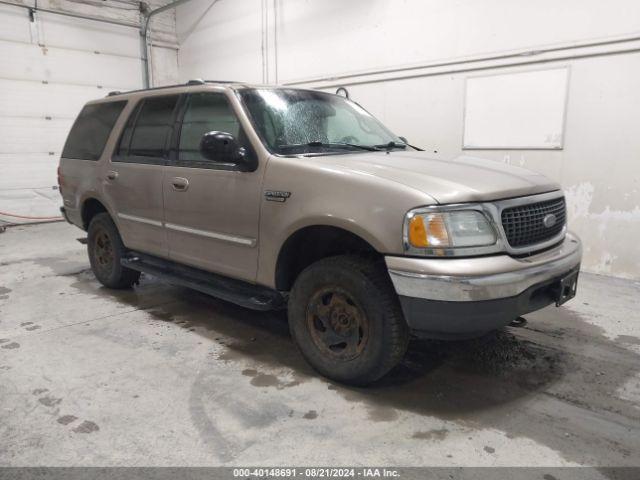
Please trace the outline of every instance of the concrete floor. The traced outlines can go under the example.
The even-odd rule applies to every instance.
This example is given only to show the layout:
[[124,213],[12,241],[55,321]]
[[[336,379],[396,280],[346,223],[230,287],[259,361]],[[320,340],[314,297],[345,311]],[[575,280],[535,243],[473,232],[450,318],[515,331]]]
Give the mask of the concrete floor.
[[549,308],[528,316],[528,326],[499,332],[484,339],[459,343],[415,342],[405,362],[377,386],[366,389],[344,388],[316,376],[294,350],[282,314],[252,312],[145,276],[135,291],[115,292],[101,287],[88,268],[85,247],[74,240],[84,233],[64,223],[9,228],[0,238],[0,465],[390,465],[561,466],[568,465],[623,466],[640,464],[640,326],[638,310],[640,283],[582,274],[578,297],[562,308]]

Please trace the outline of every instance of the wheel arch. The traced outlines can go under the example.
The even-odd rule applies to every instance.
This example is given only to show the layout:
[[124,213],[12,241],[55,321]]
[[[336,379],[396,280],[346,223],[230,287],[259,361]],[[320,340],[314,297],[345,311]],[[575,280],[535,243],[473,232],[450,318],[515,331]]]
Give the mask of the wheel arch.
[[289,235],[280,249],[277,257],[274,282],[276,289],[283,291],[289,291],[298,275],[308,266],[321,259],[337,255],[358,254],[375,258],[383,256],[372,244],[356,233],[341,227],[330,225],[319,224],[305,226],[300,228]]
[[111,215],[107,208],[101,201],[94,197],[89,197],[83,200],[81,208],[81,214],[82,222],[84,230],[88,230],[88,228],[92,218],[96,215],[100,213],[107,213]]

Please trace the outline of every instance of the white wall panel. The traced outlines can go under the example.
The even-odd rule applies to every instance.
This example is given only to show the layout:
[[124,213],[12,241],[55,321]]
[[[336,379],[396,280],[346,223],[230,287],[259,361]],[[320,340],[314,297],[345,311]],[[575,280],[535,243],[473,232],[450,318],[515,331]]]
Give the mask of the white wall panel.
[[[70,127],[81,108],[89,100],[105,96],[109,90],[125,90],[141,88],[142,70],[140,58],[140,38],[136,29],[37,12],[35,22],[30,22],[27,10],[0,5],[0,66],[0,184],[0,212],[40,217],[59,216],[60,195],[55,189],[57,164]],[[0,213],[0,222],[24,221]]]
[[0,39],[5,40],[11,40],[19,42],[30,42],[31,38],[30,29],[27,24],[28,18],[28,11],[24,9],[0,4],[0,17],[2,20],[2,27],[0,30]]
[[80,49],[91,52],[98,51],[104,54],[110,54],[128,56],[135,59],[140,59],[140,39],[139,32],[135,29],[122,26],[96,22],[83,21],[76,19],[48,13],[37,13],[37,17],[41,20],[40,35],[40,42],[50,47],[66,47],[72,49]]
[[17,154],[24,153],[60,152],[64,143],[67,134],[73,122],[73,119],[57,119],[47,120],[44,118],[24,118],[13,116],[0,118],[0,136],[3,140],[0,152]]
[[248,81],[262,83],[262,58],[261,13],[259,0],[249,0],[238,2],[225,2],[223,15],[217,14],[225,1],[217,2],[212,6],[210,0],[192,0],[183,8],[179,7],[180,21],[177,25],[177,34],[181,49],[187,53],[179,56],[180,79],[184,81],[195,78]]
[[108,91],[94,86],[83,87],[74,85],[50,83],[46,84],[36,81],[4,80],[0,79],[0,116],[10,117],[14,116],[23,117],[37,117],[42,118],[46,116],[71,119],[75,118],[84,104],[88,101],[106,95]]
[[140,61],[136,58],[116,56],[79,50],[73,50],[4,41],[0,41],[0,61],[3,65],[1,77],[11,79],[23,79],[80,85],[101,85],[107,88],[133,89],[141,85],[142,74]]
[[[0,191],[13,190],[27,190],[32,188],[39,189],[52,189],[56,184],[56,175],[59,158],[59,155],[53,155],[37,153],[31,154],[25,152],[17,154],[0,154],[0,171],[3,173],[0,176]],[[22,206],[19,210],[23,210]]]
[[555,68],[520,72],[469,77],[466,81],[463,147],[469,149],[562,149],[567,88],[568,68]]
[[152,69],[152,82],[154,86],[171,85],[179,83],[178,76],[178,66],[177,49],[171,48],[158,47],[151,50],[150,58],[150,62]]
[[[267,2],[270,29],[267,48],[271,57],[277,36],[278,54],[278,80],[282,82],[328,75],[365,71],[384,67],[413,65],[422,63],[493,54],[565,43],[605,39],[639,32],[640,2],[633,0],[614,0],[607,2],[596,0],[542,0],[534,2],[495,0],[399,0],[277,0],[277,19],[274,23],[273,2]],[[245,74],[254,79],[257,65],[259,72],[261,43],[260,1],[218,2],[209,9],[210,0],[193,0],[177,9],[177,31],[181,46],[180,61],[182,78],[194,77],[201,70],[212,71],[219,76],[222,69],[240,73],[243,66],[248,67]],[[202,19],[197,15],[206,12]]]

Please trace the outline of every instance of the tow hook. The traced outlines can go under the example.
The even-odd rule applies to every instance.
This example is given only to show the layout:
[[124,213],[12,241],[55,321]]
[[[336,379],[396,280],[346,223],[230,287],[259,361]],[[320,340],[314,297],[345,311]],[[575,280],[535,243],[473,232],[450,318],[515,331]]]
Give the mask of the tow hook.
[[509,325],[509,326],[517,328],[520,328],[524,327],[527,323],[527,321],[524,317],[520,316],[513,320]]

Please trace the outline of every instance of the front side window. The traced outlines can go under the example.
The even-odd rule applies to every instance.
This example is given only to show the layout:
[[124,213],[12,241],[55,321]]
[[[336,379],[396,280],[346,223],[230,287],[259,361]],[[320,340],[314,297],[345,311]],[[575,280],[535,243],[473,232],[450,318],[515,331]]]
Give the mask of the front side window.
[[166,158],[168,142],[170,141],[173,125],[174,112],[179,96],[168,96],[150,97],[143,100],[141,104],[133,111],[122,134],[117,153],[121,159],[131,157]]
[[224,94],[203,92],[189,95],[180,133],[179,150],[179,161],[207,161],[200,153],[200,142],[204,134],[213,131],[217,131],[229,133],[239,140],[241,129],[239,122],[227,99]]
[[234,165],[222,161],[213,161],[204,157],[200,151],[200,144],[203,137],[206,133],[215,131],[231,134],[236,140],[240,148],[243,148],[246,156],[256,156],[227,97],[223,93],[201,92],[189,95],[187,99],[179,137],[178,157],[177,161],[179,165],[199,168],[234,169]]
[[71,159],[94,160],[98,160],[101,156],[109,136],[114,125],[127,102],[125,101],[115,101],[88,105],[83,108],[71,129],[63,150],[62,157]]
[[322,92],[292,89],[247,89],[240,91],[240,97],[258,133],[270,151],[277,154],[328,153],[349,150],[373,150],[387,146],[392,143],[399,148],[405,148],[404,142],[392,133],[376,119],[357,104],[339,96]]

